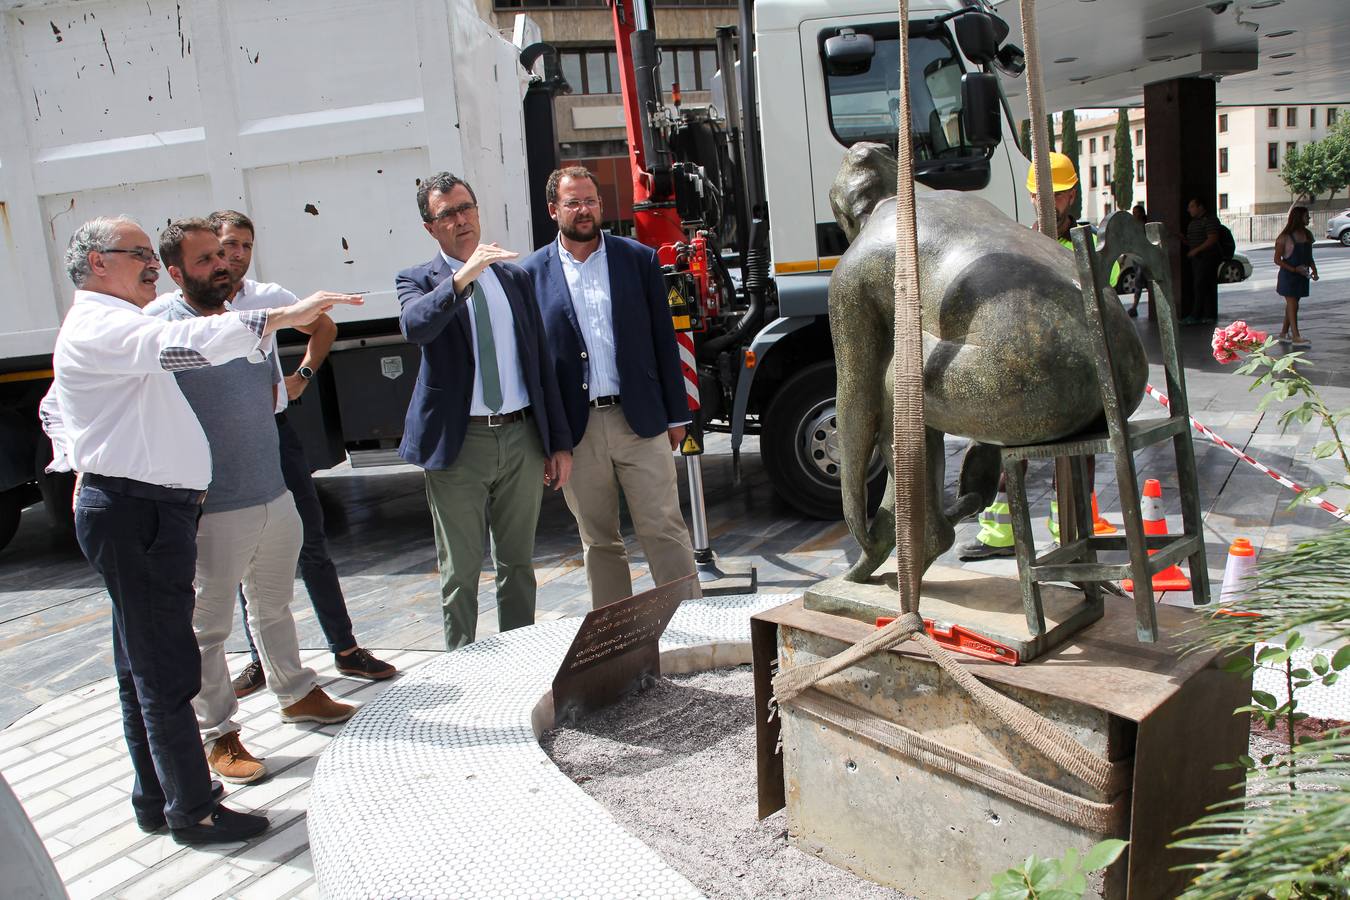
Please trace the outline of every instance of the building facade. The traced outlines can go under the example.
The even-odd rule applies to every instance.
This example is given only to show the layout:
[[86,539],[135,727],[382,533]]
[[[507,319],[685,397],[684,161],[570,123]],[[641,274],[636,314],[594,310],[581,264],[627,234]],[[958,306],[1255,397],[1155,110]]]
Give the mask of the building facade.
[[[1217,155],[1215,162],[1217,177],[1216,213],[1230,217],[1284,214],[1295,200],[1280,178],[1280,168],[1290,150],[1323,138],[1350,107],[1303,105],[1271,107],[1221,107],[1216,111]],[[1077,112],[1082,219],[1097,223],[1116,208],[1111,193],[1111,176],[1115,161],[1116,111],[1088,110]],[[1135,203],[1146,202],[1147,192],[1143,109],[1128,110],[1133,155]],[[1321,199],[1314,208],[1346,206],[1345,197],[1332,200]],[[1056,134],[1057,146],[1063,138]]]

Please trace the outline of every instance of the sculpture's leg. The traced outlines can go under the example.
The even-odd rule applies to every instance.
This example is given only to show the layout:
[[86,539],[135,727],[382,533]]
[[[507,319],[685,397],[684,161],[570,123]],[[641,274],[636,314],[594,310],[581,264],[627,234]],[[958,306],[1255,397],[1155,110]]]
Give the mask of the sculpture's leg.
[[925,427],[926,449],[926,467],[927,481],[925,492],[926,513],[925,522],[924,569],[928,568],[936,558],[949,549],[955,543],[955,531],[952,523],[943,507],[945,471],[945,444],[943,431]]
[[884,392],[890,355],[882,337],[858,328],[843,341],[837,333],[835,342],[837,379],[836,406],[840,459],[842,503],[844,517],[850,533],[862,549],[862,556],[844,577],[849,581],[862,582],[885,560],[894,544],[893,491],[890,486],[875,521],[869,524],[867,516],[867,472],[873,449],[880,445],[889,468],[889,441],[883,429],[890,420],[882,415],[890,406]]

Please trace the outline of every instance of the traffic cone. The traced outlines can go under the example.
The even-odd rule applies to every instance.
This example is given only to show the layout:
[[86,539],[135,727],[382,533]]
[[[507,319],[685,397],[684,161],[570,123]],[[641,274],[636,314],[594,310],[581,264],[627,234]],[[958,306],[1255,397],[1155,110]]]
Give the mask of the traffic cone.
[[1220,597],[1220,606],[1228,606],[1245,598],[1253,585],[1249,576],[1254,576],[1256,572],[1255,551],[1247,538],[1236,538],[1230,546]]
[[[1168,535],[1167,526],[1161,503],[1161,487],[1158,479],[1147,479],[1141,497],[1141,510],[1145,535]],[[1152,577],[1152,587],[1155,594],[1171,591],[1190,591],[1192,586],[1184,572],[1175,563]],[[1127,578],[1121,583],[1125,591],[1133,591],[1134,585],[1133,580]],[[1149,556],[1157,551],[1149,550]]]
[[1094,489],[1091,495],[1091,507],[1093,519],[1093,529],[1094,535],[1110,535],[1118,533],[1118,528],[1102,517],[1099,512],[1098,505],[1097,496]]

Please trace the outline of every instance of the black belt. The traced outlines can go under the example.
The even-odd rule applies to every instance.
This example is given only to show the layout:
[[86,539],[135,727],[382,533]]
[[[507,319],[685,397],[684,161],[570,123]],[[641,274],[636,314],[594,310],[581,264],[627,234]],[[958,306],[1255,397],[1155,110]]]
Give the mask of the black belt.
[[94,473],[86,473],[82,476],[81,483],[105,491],[148,500],[199,506],[204,502],[208,491],[179,488],[172,488],[122,477],[105,476]]
[[590,400],[589,406],[593,408],[604,408],[619,405],[620,401],[619,395],[606,395]]
[[484,424],[490,427],[497,427],[525,420],[529,414],[529,407],[525,407],[509,413],[499,413],[482,416],[469,415],[469,422],[475,424]]

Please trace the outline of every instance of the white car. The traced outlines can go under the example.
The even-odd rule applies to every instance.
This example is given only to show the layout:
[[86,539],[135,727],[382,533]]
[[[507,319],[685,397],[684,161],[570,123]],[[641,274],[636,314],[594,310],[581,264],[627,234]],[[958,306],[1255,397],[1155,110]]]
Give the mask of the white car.
[[1350,208],[1329,219],[1327,229],[1326,239],[1337,240],[1344,246],[1350,246]]
[[[1235,253],[1231,259],[1221,260],[1218,266],[1217,279],[1218,284],[1238,283],[1250,278],[1253,269],[1250,259],[1242,253]],[[1127,254],[1122,258],[1120,275],[1115,286],[1117,294],[1123,297],[1134,293],[1137,271],[1130,256]]]

